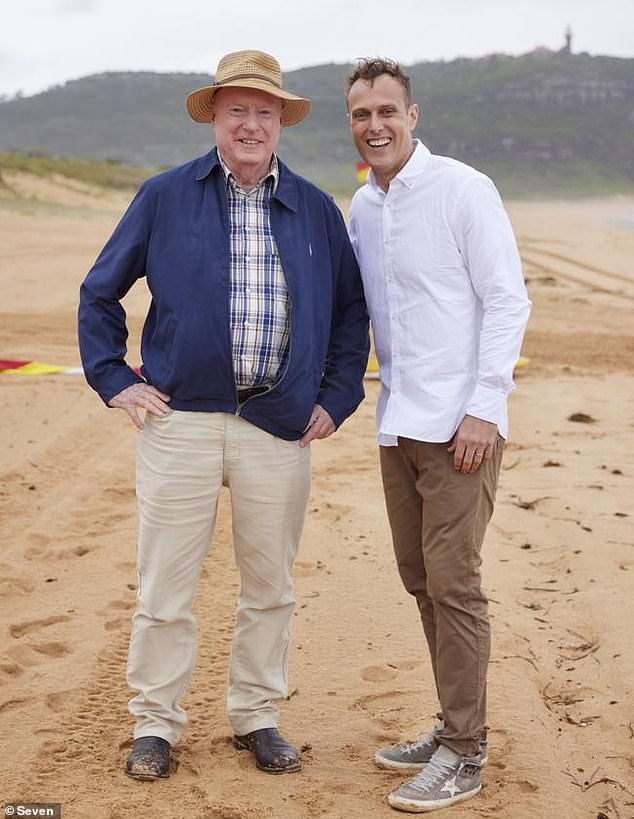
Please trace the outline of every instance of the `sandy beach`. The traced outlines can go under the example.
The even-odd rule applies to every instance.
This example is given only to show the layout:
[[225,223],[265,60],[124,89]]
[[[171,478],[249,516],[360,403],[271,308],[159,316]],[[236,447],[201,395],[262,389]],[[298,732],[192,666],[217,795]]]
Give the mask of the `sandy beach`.
[[[223,496],[214,541],[201,577],[196,606],[199,628],[198,664],[186,705],[191,721],[174,755],[174,774],[169,780],[143,784],[124,777],[121,766],[132,741],[125,668],[131,614],[135,605],[134,429],[123,413],[106,410],[79,375],[25,376],[0,374],[1,442],[0,495],[0,801],[62,802],[64,819],[384,819],[396,816],[384,797],[403,777],[376,770],[371,759],[377,746],[422,733],[437,708],[423,635],[414,602],[403,590],[395,569],[379,478],[373,419],[379,384],[367,381],[367,400],[333,438],[312,445],[313,485],[304,537],[295,570],[297,604],[290,664],[291,697],[281,705],[281,730],[303,750],[304,770],[299,774],[275,778],[256,771],[250,755],[234,751],[225,712],[227,671],[237,589],[227,497]],[[493,626],[489,716],[491,750],[481,796],[447,812],[446,816],[506,819],[632,819],[634,815],[634,645],[632,619],[634,592],[634,219],[634,199],[509,203],[534,308],[523,352],[531,361],[517,372],[517,389],[510,399],[511,425],[494,518],[484,548],[484,570]],[[0,192],[0,357],[78,366],[74,316],[79,284],[129,198],[65,181],[7,174]],[[138,335],[148,300],[143,283],[125,299],[131,331],[129,360],[138,364]]]

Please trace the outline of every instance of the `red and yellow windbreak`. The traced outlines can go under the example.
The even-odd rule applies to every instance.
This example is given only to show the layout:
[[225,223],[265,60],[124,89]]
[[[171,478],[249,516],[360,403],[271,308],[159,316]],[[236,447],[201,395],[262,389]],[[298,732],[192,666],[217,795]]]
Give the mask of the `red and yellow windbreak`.
[[68,367],[64,365],[58,365],[48,364],[33,360],[24,360],[0,359],[0,373],[4,374],[21,375],[45,375],[63,373],[76,374],[76,372],[82,373],[81,368]]
[[[80,367],[70,367],[63,365],[50,364],[34,360],[0,359],[0,375],[23,375],[28,376],[61,374],[68,375],[82,375],[84,370]],[[375,358],[372,356],[368,364],[368,369],[366,373],[366,377],[372,379],[378,377],[378,365]],[[134,370],[138,372],[138,368]]]
[[[75,375],[82,375],[84,370],[80,367],[72,367],[50,364],[37,361],[6,359],[0,359],[0,375],[52,375],[56,374]],[[374,380],[379,378],[379,366],[375,356],[371,354],[365,375],[366,379]],[[521,357],[516,364],[516,369],[524,367],[529,363],[529,358]],[[139,372],[138,367],[134,371]]]
[[356,172],[357,180],[359,184],[365,184],[369,170],[369,165],[364,162],[360,161],[356,163]]

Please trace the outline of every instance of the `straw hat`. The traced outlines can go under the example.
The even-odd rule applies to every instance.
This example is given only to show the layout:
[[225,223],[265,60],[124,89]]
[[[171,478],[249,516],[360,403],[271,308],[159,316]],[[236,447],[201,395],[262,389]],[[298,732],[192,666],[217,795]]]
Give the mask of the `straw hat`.
[[187,107],[190,115],[196,122],[209,123],[211,119],[213,94],[221,87],[244,87],[263,91],[282,99],[283,103],[281,122],[283,126],[292,126],[304,119],[310,108],[309,100],[294,95],[282,89],[282,73],[278,61],[272,56],[258,50],[246,50],[227,54],[219,62],[213,85],[194,90],[187,98]]

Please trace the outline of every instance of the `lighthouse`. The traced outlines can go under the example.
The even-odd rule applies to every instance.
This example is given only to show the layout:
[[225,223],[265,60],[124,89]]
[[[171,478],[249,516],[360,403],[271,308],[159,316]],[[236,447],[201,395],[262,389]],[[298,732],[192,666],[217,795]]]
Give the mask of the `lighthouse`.
[[570,25],[568,25],[565,32],[565,45],[560,52],[566,55],[570,55],[572,52],[572,30]]

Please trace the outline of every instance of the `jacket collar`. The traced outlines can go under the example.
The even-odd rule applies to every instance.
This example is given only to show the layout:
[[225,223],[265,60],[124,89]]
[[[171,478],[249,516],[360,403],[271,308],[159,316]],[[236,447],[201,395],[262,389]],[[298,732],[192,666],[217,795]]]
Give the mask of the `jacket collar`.
[[[285,164],[278,159],[279,180],[273,196],[276,199],[288,209],[294,212],[297,212],[297,193],[296,176]],[[222,167],[219,160],[217,149],[214,147],[209,153],[199,159],[196,168],[196,180],[204,182],[212,173],[222,173]]]

